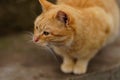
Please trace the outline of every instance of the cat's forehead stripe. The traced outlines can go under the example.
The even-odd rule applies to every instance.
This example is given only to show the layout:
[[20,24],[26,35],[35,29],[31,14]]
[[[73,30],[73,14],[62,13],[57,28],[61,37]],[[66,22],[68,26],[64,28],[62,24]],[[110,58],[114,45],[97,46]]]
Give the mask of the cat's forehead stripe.
[[46,22],[45,21],[44,17],[38,17],[35,22],[35,25],[39,26],[39,27],[44,25],[40,23]]
[[42,16],[38,16],[35,21],[36,26],[38,24],[39,24],[42,19],[44,19],[44,17]]

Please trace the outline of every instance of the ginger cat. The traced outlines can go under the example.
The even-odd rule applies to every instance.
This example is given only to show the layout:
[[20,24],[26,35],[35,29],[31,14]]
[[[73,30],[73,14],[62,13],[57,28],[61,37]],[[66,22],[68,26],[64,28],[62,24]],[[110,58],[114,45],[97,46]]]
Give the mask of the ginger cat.
[[39,0],[40,4],[41,3],[43,11],[41,15],[37,17],[36,21],[35,19],[34,38],[34,42],[41,45],[42,46],[48,46],[52,48],[56,53],[57,54],[63,58],[63,63],[61,66],[61,70],[65,73],[83,74],[86,73],[88,64],[90,60],[94,57],[101,48],[114,41],[118,35],[119,31],[119,16],[120,16],[118,7],[115,0],[58,0],[57,4],[53,4],[45,0]]

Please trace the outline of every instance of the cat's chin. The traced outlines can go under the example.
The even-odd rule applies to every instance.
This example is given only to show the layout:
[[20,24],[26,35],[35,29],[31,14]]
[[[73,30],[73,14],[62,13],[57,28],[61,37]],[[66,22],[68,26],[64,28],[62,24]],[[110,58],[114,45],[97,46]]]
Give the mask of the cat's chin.
[[42,47],[44,47],[48,46],[48,43],[38,43],[40,42],[36,43],[38,45]]

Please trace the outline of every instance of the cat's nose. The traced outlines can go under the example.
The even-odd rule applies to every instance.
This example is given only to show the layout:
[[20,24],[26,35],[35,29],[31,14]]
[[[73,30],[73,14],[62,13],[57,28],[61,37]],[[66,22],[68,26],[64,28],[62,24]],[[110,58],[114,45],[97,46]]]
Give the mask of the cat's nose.
[[38,42],[39,41],[39,37],[34,37],[33,40],[34,42]]

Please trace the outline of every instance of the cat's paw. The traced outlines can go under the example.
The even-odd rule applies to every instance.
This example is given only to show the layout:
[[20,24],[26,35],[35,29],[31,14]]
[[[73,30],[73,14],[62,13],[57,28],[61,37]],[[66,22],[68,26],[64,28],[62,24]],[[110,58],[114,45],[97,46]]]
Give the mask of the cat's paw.
[[73,71],[74,64],[62,64],[61,67],[62,72],[67,73],[72,73]]
[[87,66],[85,65],[75,65],[73,71],[74,74],[78,74],[78,75],[86,73],[87,69]]

